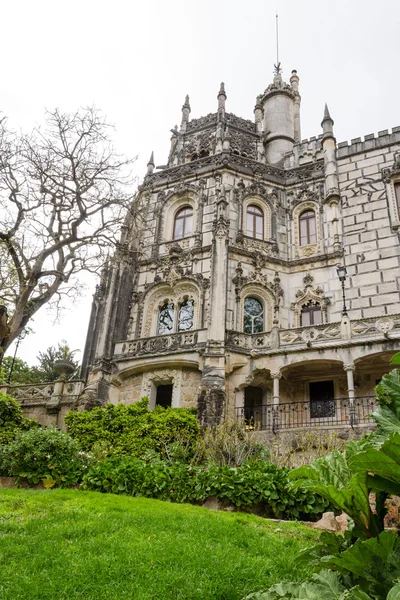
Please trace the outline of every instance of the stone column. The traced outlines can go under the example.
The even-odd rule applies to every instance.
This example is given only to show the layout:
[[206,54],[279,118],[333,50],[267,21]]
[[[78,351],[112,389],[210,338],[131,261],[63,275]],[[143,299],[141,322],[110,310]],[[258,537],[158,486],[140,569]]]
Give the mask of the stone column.
[[270,375],[273,381],[273,418],[272,429],[273,433],[276,433],[279,427],[279,404],[280,400],[279,389],[279,381],[282,375],[281,376],[280,370],[276,372],[271,372]]
[[354,380],[354,376],[355,366],[353,363],[345,364],[344,363],[343,367],[346,373],[347,377],[348,396],[349,400],[350,412],[350,424],[353,428],[354,424],[355,426],[356,418],[354,401],[355,399]]

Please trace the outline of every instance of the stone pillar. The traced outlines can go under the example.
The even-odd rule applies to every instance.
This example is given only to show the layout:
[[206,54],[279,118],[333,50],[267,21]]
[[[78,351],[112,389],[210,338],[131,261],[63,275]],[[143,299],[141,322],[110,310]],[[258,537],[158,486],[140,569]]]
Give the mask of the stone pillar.
[[269,373],[273,381],[273,416],[272,429],[273,433],[276,433],[279,427],[279,405],[280,401],[279,388],[279,381],[282,375],[281,375],[280,371],[276,371],[278,372]]
[[355,366],[352,362],[348,364],[344,364],[343,367],[346,373],[347,377],[348,396],[349,400],[350,412],[350,425],[353,427],[356,423],[356,418],[354,401],[355,399],[354,380],[354,376]]
[[204,426],[212,426],[222,421],[225,403],[225,340],[226,318],[227,281],[229,228],[228,205],[224,184],[217,191],[216,211],[213,226],[213,240],[211,258],[211,275],[210,304],[211,309],[208,327],[206,347],[204,354],[204,365],[200,393],[198,401],[198,416],[200,423]]

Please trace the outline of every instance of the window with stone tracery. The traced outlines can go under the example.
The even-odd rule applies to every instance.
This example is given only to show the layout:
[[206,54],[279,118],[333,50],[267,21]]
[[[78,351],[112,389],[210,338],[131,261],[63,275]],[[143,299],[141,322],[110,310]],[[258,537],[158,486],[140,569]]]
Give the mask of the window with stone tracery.
[[244,324],[243,328],[245,333],[261,333],[264,329],[264,311],[262,303],[256,298],[252,297],[246,297],[244,301]]
[[173,239],[176,240],[184,238],[192,235],[193,225],[193,210],[191,206],[187,206],[180,209],[175,216],[174,225]]
[[264,215],[262,210],[258,206],[252,205],[248,205],[246,212],[246,235],[253,238],[258,239],[264,239]]
[[166,301],[159,309],[157,331],[157,335],[163,335],[168,334],[173,332],[174,324],[174,304],[168,301]]
[[301,326],[317,325],[322,323],[322,319],[321,306],[317,304],[313,305],[314,304],[310,304],[303,307],[301,313]]
[[180,305],[178,319],[178,331],[187,331],[193,329],[194,319],[194,304],[193,300],[185,299]]
[[317,242],[316,227],[316,218],[314,210],[306,210],[300,214],[299,218],[300,240],[300,246],[315,244]]

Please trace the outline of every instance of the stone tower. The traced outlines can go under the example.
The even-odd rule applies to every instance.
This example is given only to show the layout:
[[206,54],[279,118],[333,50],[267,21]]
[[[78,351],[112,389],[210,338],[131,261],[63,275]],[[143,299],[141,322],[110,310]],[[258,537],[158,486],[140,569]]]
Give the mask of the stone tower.
[[[280,68],[276,66],[273,81],[257,98],[252,121],[227,112],[227,96],[223,82],[218,90],[216,112],[193,120],[188,95],[182,107],[181,125],[171,130],[171,146],[166,166],[156,168],[152,153],[134,204],[121,233],[121,242],[115,256],[105,265],[94,296],[83,367],[87,383],[86,394],[99,402],[132,403],[147,394],[151,406],[196,406],[201,423],[212,424],[227,418],[257,419],[261,428],[282,426],[281,415],[303,415],[309,427],[326,418],[356,420],[357,399],[371,397],[376,382],[389,367],[388,358],[395,352],[400,336],[399,254],[400,198],[400,128],[337,145],[328,108],[324,110],[321,135],[301,141],[299,79],[296,71],[292,71],[289,84],[284,81]],[[347,279],[338,278],[337,267],[347,267]]]

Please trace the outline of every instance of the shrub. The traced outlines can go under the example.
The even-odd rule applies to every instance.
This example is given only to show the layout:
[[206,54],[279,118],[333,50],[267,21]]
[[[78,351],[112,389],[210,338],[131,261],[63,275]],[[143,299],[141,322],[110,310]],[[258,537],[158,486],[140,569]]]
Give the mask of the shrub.
[[18,431],[22,430],[24,431],[37,426],[36,422],[30,419],[24,417],[21,407],[17,401],[9,395],[0,393],[0,446],[1,446],[10,442],[14,439]]
[[67,487],[76,484],[81,478],[85,468],[84,457],[76,441],[71,438],[68,434],[51,427],[34,429],[24,432],[19,432],[11,443],[3,446],[1,459],[3,471],[8,475],[27,479],[29,484],[36,484],[42,481],[46,487]]
[[126,457],[112,457],[90,469],[84,477],[83,488],[120,494],[124,493],[136,496],[142,496],[177,502],[203,503],[209,497],[214,496],[223,502],[240,507],[256,507],[269,516],[284,516],[288,518],[318,517],[329,504],[317,495],[300,488],[295,489],[290,485],[286,469],[281,469],[265,462],[254,463],[235,468],[215,465],[208,466],[197,466],[180,463],[170,463],[160,460],[145,461]]
[[178,442],[189,450],[189,454],[193,453],[194,446],[200,435],[200,428],[194,411],[190,409],[157,407],[149,412],[147,397],[129,406],[108,404],[105,408],[96,408],[92,411],[76,412],[70,412],[66,417],[67,430],[85,451],[91,451],[97,443],[110,454],[126,454],[139,457],[149,450],[160,452],[163,456],[167,456],[171,445]]
[[213,428],[206,429],[203,436],[197,441],[194,461],[198,463],[209,463],[221,466],[228,466],[237,467],[249,463],[269,458],[269,454],[265,447],[259,440],[256,433],[246,430],[244,426],[235,422],[224,421],[226,422]]

